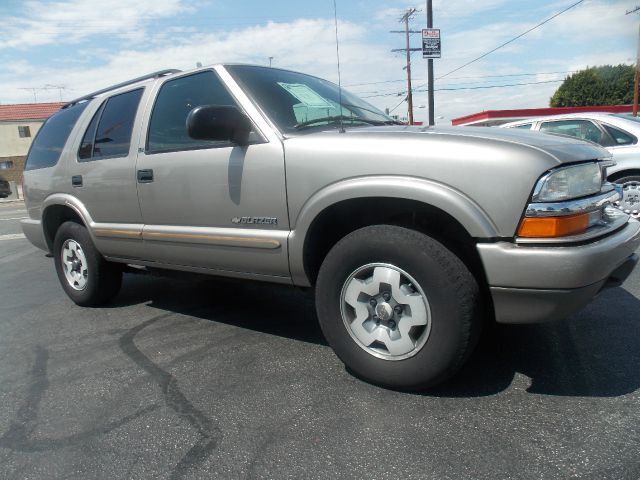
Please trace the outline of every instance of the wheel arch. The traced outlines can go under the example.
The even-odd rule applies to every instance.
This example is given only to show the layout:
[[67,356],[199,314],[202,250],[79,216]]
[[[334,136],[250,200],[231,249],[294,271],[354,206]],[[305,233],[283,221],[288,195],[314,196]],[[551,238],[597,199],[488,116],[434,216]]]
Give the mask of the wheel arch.
[[400,177],[353,178],[330,186],[312,196],[300,211],[290,238],[289,247],[291,272],[294,283],[303,286],[310,286],[314,284],[320,264],[333,245],[347,234],[357,229],[368,225],[386,223],[412,228],[440,239],[450,246],[455,242],[454,248],[484,281],[484,274],[475,246],[475,238],[494,238],[499,236],[497,228],[486,212],[472,200],[456,190],[444,185],[420,179]]
[[630,176],[635,176],[640,177],[640,168],[628,168],[626,169],[620,170],[608,175],[607,180],[611,182],[615,182],[619,179]]
[[86,209],[76,198],[66,194],[55,194],[48,197],[43,203],[42,218],[41,217],[43,231],[45,239],[49,252],[53,252],[53,242],[58,229],[65,221],[73,221],[82,225],[88,230],[90,235],[94,237],[90,227],[91,222]]

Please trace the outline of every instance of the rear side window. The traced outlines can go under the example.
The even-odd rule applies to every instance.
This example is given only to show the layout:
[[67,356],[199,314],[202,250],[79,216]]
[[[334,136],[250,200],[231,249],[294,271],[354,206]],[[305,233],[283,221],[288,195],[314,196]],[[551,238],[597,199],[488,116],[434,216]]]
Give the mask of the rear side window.
[[531,129],[533,124],[531,123],[528,123],[524,124],[516,125],[510,128],[523,129],[529,130]]
[[602,124],[603,126],[612,137],[616,145],[631,145],[637,142],[637,139],[633,136],[619,129],[606,124]]
[[28,154],[25,166],[25,170],[31,170],[55,166],[58,161],[69,135],[80,115],[86,107],[88,103],[84,102],[64,109],[51,116],[42,126],[38,132],[32,144]]
[[[92,151],[91,160],[128,156],[129,152],[133,125],[143,89],[139,89],[110,97],[105,105],[101,110],[95,133]],[[84,136],[91,135],[91,123]],[[89,140],[85,138],[83,144]]]
[[590,121],[586,120],[563,120],[561,121],[557,121],[545,122],[541,124],[540,131],[553,134],[558,134],[571,136],[603,145],[606,142],[600,129]]
[[93,152],[93,148],[95,137],[98,120],[99,120],[101,115],[104,108],[104,103],[94,115],[83,137],[78,153],[78,159],[81,161],[86,161],[91,159]]
[[168,81],[160,88],[151,116],[146,149],[148,153],[213,147],[228,144],[227,142],[195,140],[189,137],[186,126],[186,119],[191,110],[198,106],[204,105],[237,106],[236,102],[213,71],[205,71],[191,75]]

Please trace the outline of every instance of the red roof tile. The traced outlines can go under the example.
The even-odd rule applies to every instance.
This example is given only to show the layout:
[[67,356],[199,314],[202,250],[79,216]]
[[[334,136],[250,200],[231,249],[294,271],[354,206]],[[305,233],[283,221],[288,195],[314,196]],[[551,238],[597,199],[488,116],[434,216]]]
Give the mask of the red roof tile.
[[40,119],[44,120],[57,111],[66,103],[64,102],[52,102],[50,103],[11,104],[4,105],[0,104],[0,121],[38,120]]

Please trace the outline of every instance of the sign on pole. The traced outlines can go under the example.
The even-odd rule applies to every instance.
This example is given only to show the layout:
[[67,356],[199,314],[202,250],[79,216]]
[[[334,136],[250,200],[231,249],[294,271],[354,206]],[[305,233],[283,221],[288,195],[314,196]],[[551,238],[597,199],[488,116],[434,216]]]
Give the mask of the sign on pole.
[[441,46],[440,29],[426,28],[428,29],[422,29],[422,46],[423,58],[427,59],[432,58],[441,58]]

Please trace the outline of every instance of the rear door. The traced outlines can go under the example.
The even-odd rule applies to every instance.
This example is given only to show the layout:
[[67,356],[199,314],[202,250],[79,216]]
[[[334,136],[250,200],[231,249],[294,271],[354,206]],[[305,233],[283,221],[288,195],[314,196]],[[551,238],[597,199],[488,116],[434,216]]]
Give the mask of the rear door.
[[[157,93],[145,116],[148,120],[143,129],[147,136],[140,144],[137,165],[138,191],[144,226],[143,237],[147,259],[162,263],[211,269],[226,272],[237,272],[284,277],[289,277],[286,242],[289,231],[286,199],[283,145],[242,92],[237,89],[232,93],[217,71],[204,70],[163,81],[157,88]],[[232,105],[247,113],[252,119],[254,126],[249,145],[241,146],[228,142],[193,140],[187,134],[186,119],[191,109],[201,105]]]
[[96,241],[101,252],[106,255],[137,258],[140,254],[141,248],[142,217],[138,201],[135,176],[136,142],[136,126],[141,121],[137,114],[144,95],[144,88],[138,88],[106,98],[94,101],[91,106],[91,119],[84,131],[76,155],[76,159],[69,172],[72,189],[71,193],[82,201],[94,223],[91,227],[96,237]]

